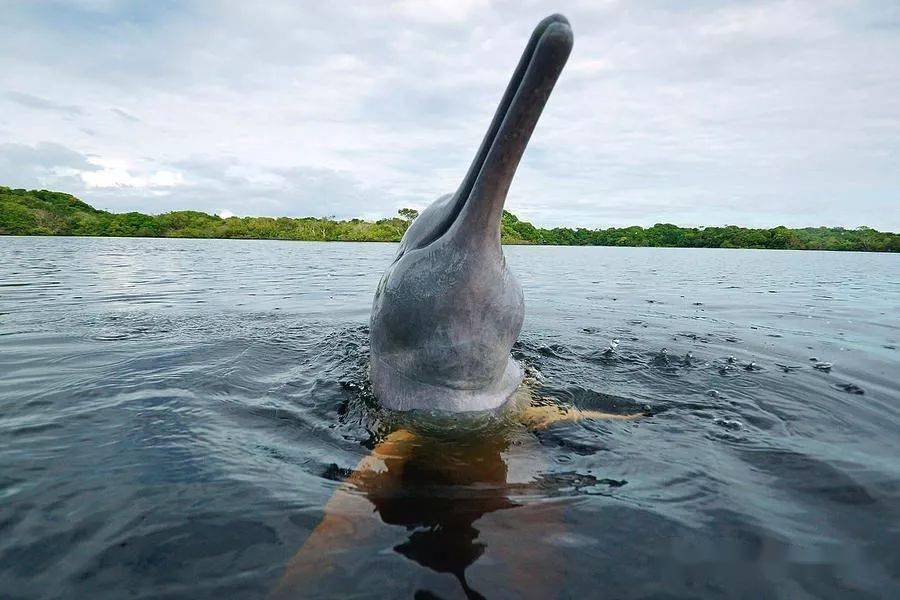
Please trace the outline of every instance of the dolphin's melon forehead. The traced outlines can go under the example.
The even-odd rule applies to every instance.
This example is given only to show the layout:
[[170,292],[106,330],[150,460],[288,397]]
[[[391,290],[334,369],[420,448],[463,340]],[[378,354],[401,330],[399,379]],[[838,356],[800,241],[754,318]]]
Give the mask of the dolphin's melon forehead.
[[522,381],[522,369],[509,354],[520,331],[524,315],[522,288],[505,263],[500,245],[501,218],[508,189],[532,133],[571,50],[573,37],[568,21],[561,15],[551,15],[536,25],[474,159],[456,192],[438,199],[413,222],[402,239],[397,256],[384,275],[376,292],[370,326],[371,349],[370,376],[377,399],[387,408],[399,410],[480,411],[496,409],[510,397]]

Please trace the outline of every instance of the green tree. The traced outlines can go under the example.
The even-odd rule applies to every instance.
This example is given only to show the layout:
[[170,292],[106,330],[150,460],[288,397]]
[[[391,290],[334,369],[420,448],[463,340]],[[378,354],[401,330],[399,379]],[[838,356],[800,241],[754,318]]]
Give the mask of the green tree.
[[419,213],[416,209],[408,208],[402,208],[397,211],[400,217],[410,222],[418,217]]
[[[344,241],[398,241],[418,214],[415,209],[401,208],[397,216],[372,222],[359,219],[264,217],[234,217],[226,219],[196,211],[176,211],[159,215],[150,215],[134,212],[117,214],[99,210],[71,195],[54,191],[13,189],[0,186],[0,235],[65,235],[178,237]],[[900,252],[900,235],[864,227],[853,229],[818,227],[793,229],[782,226],[769,229],[753,229],[734,226],[721,227],[685,228],[666,223],[659,223],[647,229],[638,226],[602,229],[557,227],[552,229],[539,228],[504,210],[501,221],[501,242],[514,244],[698,247],[842,250]]]

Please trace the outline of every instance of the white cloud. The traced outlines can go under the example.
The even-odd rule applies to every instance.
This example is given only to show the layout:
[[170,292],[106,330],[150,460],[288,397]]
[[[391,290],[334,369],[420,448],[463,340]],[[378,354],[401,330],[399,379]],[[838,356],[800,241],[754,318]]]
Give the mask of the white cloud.
[[401,0],[393,3],[393,8],[402,15],[421,22],[436,23],[453,22],[457,23],[465,21],[471,15],[478,10],[486,8],[490,3],[486,0]]
[[181,185],[184,183],[184,179],[181,173],[169,171],[161,170],[152,174],[147,181],[148,181],[149,185],[155,187],[172,187]]
[[126,187],[145,187],[144,180],[133,176],[123,169],[106,168],[100,171],[79,173],[80,177],[88,187],[95,188]]
[[899,229],[900,151],[900,6],[895,3],[784,0],[756,2],[677,3],[504,1],[361,3],[268,2],[266,11],[251,11],[231,2],[140,3],[89,1],[59,4],[13,2],[5,5],[0,35],[0,185],[55,188],[75,193],[105,209],[156,212],[185,208],[215,211],[226,205],[241,214],[387,216],[403,205],[421,207],[459,184],[534,23],[562,7],[575,28],[576,47],[531,141],[509,195],[508,208],[540,224],[601,226],[668,221],[684,224],[803,225],[834,224]]
[[127,161],[119,159],[106,159],[93,157],[88,159],[89,163],[98,167],[99,169],[82,171],[72,174],[77,174],[88,188],[163,188],[183,185],[185,179],[181,173],[165,170],[158,170],[142,175],[134,175]]

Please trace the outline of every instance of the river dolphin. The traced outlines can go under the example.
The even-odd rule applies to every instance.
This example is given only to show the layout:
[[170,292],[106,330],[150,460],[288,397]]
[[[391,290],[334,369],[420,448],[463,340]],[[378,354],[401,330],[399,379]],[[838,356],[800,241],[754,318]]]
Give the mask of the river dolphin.
[[571,51],[574,36],[566,17],[554,14],[540,22],[532,34],[472,164],[457,191],[439,198],[416,218],[403,236],[395,259],[381,279],[376,292],[370,322],[370,377],[375,395],[384,407],[396,410],[438,410],[452,412],[491,410],[503,404],[522,382],[523,371],[509,353],[520,332],[525,313],[522,287],[508,268],[500,244],[501,219],[508,189],[532,132]]

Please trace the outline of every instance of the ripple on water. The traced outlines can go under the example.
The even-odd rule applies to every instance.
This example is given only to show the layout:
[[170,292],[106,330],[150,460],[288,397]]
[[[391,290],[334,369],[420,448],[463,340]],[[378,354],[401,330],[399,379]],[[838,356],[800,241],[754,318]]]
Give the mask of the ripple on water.
[[[696,596],[877,596],[888,588],[898,567],[889,528],[896,522],[898,468],[896,383],[896,324],[886,317],[896,303],[895,264],[877,256],[630,249],[511,248],[506,252],[528,295],[528,320],[513,355],[525,365],[539,400],[619,415],[646,414],[640,420],[561,423],[537,432],[482,426],[477,435],[437,436],[416,450],[439,458],[413,460],[401,484],[363,506],[373,537],[332,560],[336,571],[318,582],[322,596],[358,591],[362,581],[381,596],[458,595],[459,581],[430,566],[428,534],[447,535],[441,548],[452,565],[463,565],[470,588],[488,597],[504,594],[513,579],[500,576],[504,548],[533,548],[541,562],[518,572],[565,573],[554,589],[573,598],[602,591],[611,597]],[[64,253],[57,240],[0,240],[0,498],[0,588],[29,597],[265,597],[320,519],[326,501],[398,419],[378,407],[367,380],[368,318],[372,290],[395,248],[388,245],[333,245],[183,240],[66,240]],[[471,474],[451,486],[433,477]],[[476,453],[472,438],[494,449]]]

